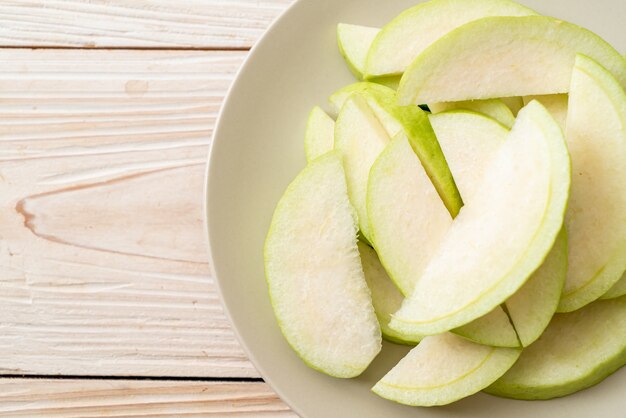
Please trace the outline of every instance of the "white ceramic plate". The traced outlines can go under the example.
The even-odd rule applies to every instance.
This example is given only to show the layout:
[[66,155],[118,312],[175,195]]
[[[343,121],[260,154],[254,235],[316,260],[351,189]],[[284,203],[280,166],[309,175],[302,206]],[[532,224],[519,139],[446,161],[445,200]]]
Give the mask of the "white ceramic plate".
[[[264,274],[262,250],[265,237],[275,205],[288,184],[304,166],[303,134],[308,113],[315,104],[326,106],[328,96],[340,87],[354,81],[337,50],[335,31],[337,22],[381,26],[403,10],[421,1],[413,0],[299,0],[283,14],[254,48],[238,76],[224,104],[214,136],[207,177],[207,221],[212,262],[226,308],[242,344],[258,370],[282,398],[303,417],[342,418],[448,417],[567,418],[612,417],[625,416],[626,400],[622,392],[626,384],[626,370],[621,370],[597,386],[568,397],[549,401],[515,401],[479,394],[446,407],[432,408],[411,408],[383,400],[369,390],[406,352],[406,348],[388,344],[364,375],[357,379],[345,380],[331,378],[308,368],[287,345],[275,321],[269,301]],[[626,52],[626,0],[521,0],[524,4],[544,14],[571,21],[595,31],[622,52]]]

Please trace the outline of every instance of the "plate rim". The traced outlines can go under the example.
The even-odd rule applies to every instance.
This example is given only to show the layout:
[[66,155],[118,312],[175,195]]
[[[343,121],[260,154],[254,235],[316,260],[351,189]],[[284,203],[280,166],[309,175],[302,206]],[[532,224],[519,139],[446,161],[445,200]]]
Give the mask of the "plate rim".
[[213,250],[214,236],[211,232],[211,214],[209,202],[209,189],[212,176],[211,172],[212,162],[216,157],[214,153],[215,143],[223,124],[223,116],[232,98],[233,91],[241,74],[250,64],[257,51],[265,43],[271,32],[287,18],[304,0],[295,0],[275,18],[249,50],[247,55],[236,72],[227,91],[217,116],[207,155],[207,160],[204,173],[203,208],[204,217],[203,222],[204,226],[203,230],[207,246],[207,253],[210,271],[215,283],[222,308],[232,331],[247,357],[259,374],[264,382],[268,384],[281,400],[300,416],[304,413],[297,405],[293,404],[278,385],[274,384],[273,380],[259,363],[251,348],[246,342],[234,322],[228,306],[225,300],[222,286],[215,267]]

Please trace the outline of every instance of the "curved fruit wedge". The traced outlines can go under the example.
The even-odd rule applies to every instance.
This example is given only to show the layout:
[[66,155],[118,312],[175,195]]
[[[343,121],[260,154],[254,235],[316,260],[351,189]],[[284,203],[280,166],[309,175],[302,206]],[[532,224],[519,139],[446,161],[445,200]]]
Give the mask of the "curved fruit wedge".
[[449,33],[434,43],[416,58],[403,75],[398,91],[398,103],[404,105],[543,94],[565,93],[569,91],[571,76],[576,54],[583,53],[595,59],[613,73],[622,86],[626,88],[626,61],[609,44],[593,33],[570,23],[544,16],[527,16],[523,17],[489,17],[473,21]]
[[[489,164],[506,139],[509,132],[506,128],[493,119],[482,114],[464,110],[454,110],[430,115],[430,120],[461,195],[466,202],[471,201]],[[481,344],[502,347],[516,347],[520,345],[516,332],[504,310],[499,305],[491,312],[451,332]],[[506,108],[507,113],[512,116],[510,110]],[[490,101],[480,101],[485,104]],[[499,104],[506,107],[501,101]]]
[[427,337],[405,357],[372,388],[373,392],[384,398],[407,405],[420,406],[445,405],[478,392],[491,384],[509,369],[519,357],[521,350],[509,348],[498,348],[477,344],[454,335],[449,333]]
[[[519,290],[504,303],[508,313],[498,307],[488,314],[452,331],[457,334],[476,342],[487,345],[508,347],[527,346],[539,337],[551,319],[559,302],[567,268],[567,235],[562,231],[557,238],[553,248],[542,264]],[[490,161],[504,143],[509,131],[492,119],[479,114],[467,111],[449,111],[435,115],[430,115],[430,119],[461,194],[466,202],[471,201]]]
[[373,240],[379,257],[389,275],[403,294],[411,294],[412,289],[452,223],[452,218],[439,196],[420,161],[412,150],[406,135],[400,133],[390,143],[371,168],[367,194],[367,208]]
[[304,147],[307,163],[322,155],[332,150],[334,146],[334,131],[335,121],[329,116],[320,107],[316,106],[311,110],[306,126]]
[[367,54],[374,39],[381,29],[371,27],[341,23],[337,25],[337,35],[339,50],[353,74],[359,79],[363,79],[363,76]]
[[515,126],[487,169],[476,194],[464,207],[449,230],[435,255],[415,285],[413,292],[392,319],[391,328],[409,335],[434,335],[463,325],[489,312],[517,291],[540,265],[551,248],[562,225],[569,192],[570,176],[569,158],[561,130],[545,108],[537,102],[532,102],[520,112]]
[[602,299],[609,299],[616,298],[621,296],[626,295],[626,273],[624,273],[619,281],[606,293],[602,297]]
[[605,69],[589,58],[579,55],[573,72],[566,129],[566,137],[571,156],[573,173],[571,197],[566,217],[566,225],[569,236],[569,248],[568,271],[564,292],[559,307],[559,312],[568,312],[578,309],[605,294],[621,277],[626,267],[626,166],[626,94],[614,77]]
[[430,121],[462,197],[465,202],[470,201],[478,188],[487,167],[507,138],[509,130],[491,118],[471,111],[455,110],[428,116]]
[[567,236],[564,227],[557,237],[553,247],[541,266],[534,272],[522,287],[505,302],[505,306],[521,343],[523,347],[527,347],[540,337],[556,311],[564,285],[567,268]]
[[364,99],[358,95],[353,95],[346,101],[339,114],[335,126],[335,149],[339,151],[343,158],[349,195],[352,203],[357,213],[361,234],[371,243],[370,227],[366,207],[366,197],[367,185],[370,169],[372,165],[389,141],[389,136]]
[[411,147],[418,157],[449,212],[454,216],[458,213],[463,204],[461,198],[426,113],[417,106],[397,106],[395,98],[395,92],[391,89],[374,83],[364,82],[350,85],[333,94],[330,98],[330,102],[336,107],[340,106],[348,97],[357,94],[365,98],[368,104],[392,138],[400,132],[404,132],[409,141]]
[[288,187],[276,208],[264,247],[265,269],[271,302],[280,327],[289,344],[308,365],[317,370],[336,377],[353,377],[362,373],[381,349],[381,333],[359,259],[356,236],[357,230],[355,214],[348,198],[344,172],[340,157],[332,152],[315,160],[304,169]]
[[496,347],[520,347],[520,343],[516,331],[512,325],[507,314],[501,306],[497,306],[494,310],[483,316],[461,327],[452,330],[453,333],[480,344]]
[[[374,241],[388,270],[400,288],[408,294],[452,222],[450,217],[434,190],[417,158],[413,155],[406,139],[400,135],[383,152],[370,171],[370,182],[368,188],[368,211]],[[471,196],[479,183],[486,167],[506,138],[509,131],[491,118],[470,111],[450,111],[430,116],[432,124],[460,190],[463,196]],[[519,347],[519,341],[506,313],[499,307],[492,312],[453,332],[482,344],[507,347]],[[401,334],[393,331],[396,338],[418,341],[421,337]],[[407,197],[400,204],[392,205],[388,203],[400,195]],[[394,313],[400,306],[402,299],[392,298],[398,304],[388,313]],[[383,334],[392,330],[381,322]],[[376,294],[373,290],[373,302],[376,308]]]
[[554,94],[552,95],[544,95],[526,96],[523,98],[524,104],[527,104],[533,100],[539,101],[550,113],[559,124],[564,132],[566,124],[568,109],[568,94]]
[[[503,143],[508,132],[504,127],[487,117],[469,111],[450,111],[429,117],[462,195],[468,201],[479,183],[488,162]],[[536,339],[546,327],[555,310],[562,289],[566,265],[566,239],[564,235],[558,238],[554,248],[543,264],[531,277],[526,284],[507,301],[507,306],[518,331],[522,342],[526,346]],[[454,331],[457,334],[483,344],[497,346],[514,347],[519,346],[519,342],[506,314],[499,307],[490,313]],[[401,231],[397,231],[390,234],[395,237]]]
[[438,114],[443,112],[457,109],[475,111],[473,112],[481,113],[494,119],[506,127],[510,129],[513,125],[515,121],[515,117],[509,107],[500,99],[489,99],[487,100],[482,100],[455,102],[451,102],[433,103],[428,105],[432,114]]
[[371,292],[373,306],[380,325],[383,336],[388,341],[401,344],[414,345],[419,342],[421,338],[406,339],[401,335],[389,328],[389,323],[391,319],[391,315],[399,309],[404,298],[398,289],[388,275],[381,264],[375,251],[366,244],[359,242],[358,244],[361,260],[366,282]]
[[454,29],[471,21],[488,16],[523,16],[537,14],[530,9],[508,0],[433,0],[415,6],[404,11],[385,26],[375,39],[367,56],[366,67],[367,78],[402,74],[408,66],[421,52],[438,39]]
[[524,350],[518,361],[509,371],[486,390],[490,394],[518,399],[548,399],[567,395],[594,385],[626,364],[626,298],[622,298],[595,302],[575,312],[555,315],[545,332],[534,344]]

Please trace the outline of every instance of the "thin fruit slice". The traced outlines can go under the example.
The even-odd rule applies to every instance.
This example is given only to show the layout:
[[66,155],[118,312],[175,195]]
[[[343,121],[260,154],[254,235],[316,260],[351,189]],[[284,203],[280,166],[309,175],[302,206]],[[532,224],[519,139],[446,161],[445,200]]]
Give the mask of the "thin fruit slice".
[[488,386],[505,373],[519,357],[521,350],[510,348],[498,348],[477,344],[452,334],[447,333],[435,336],[427,337],[405,357],[373,387],[372,391],[384,398],[407,405],[418,406],[426,406],[445,405],[478,392]]
[[346,173],[346,177],[350,199],[357,213],[361,233],[367,241],[372,242],[366,206],[366,199],[367,185],[370,169],[372,165],[389,141],[389,137],[384,129],[364,99],[358,95],[353,95],[346,101],[339,114],[335,126],[335,149],[341,153]]
[[530,101],[535,100],[539,101],[551,114],[561,127],[564,132],[566,124],[568,109],[568,94],[554,94],[552,95],[545,95],[525,96],[523,99],[525,104],[528,104]]
[[[339,50],[350,70],[358,80],[363,80],[367,54],[374,39],[380,31],[379,28],[341,23],[337,26],[337,35]],[[368,81],[379,84],[396,90],[399,84],[400,79],[399,75],[374,77]]]
[[[560,298],[567,268],[567,241],[565,231],[561,231],[553,248],[542,264],[519,290],[505,302],[507,313],[499,307],[488,314],[466,325],[456,329],[452,332],[479,343],[495,346],[515,347],[520,345],[527,346],[539,337],[553,316]],[[509,131],[492,119],[479,114],[467,111],[450,111],[429,116],[461,194],[466,202],[471,201],[490,161],[504,143]]]
[[537,102],[532,102],[521,111],[513,129],[486,171],[480,186],[471,201],[466,204],[446,235],[437,252],[416,284],[412,294],[405,301],[390,323],[391,328],[408,335],[433,335],[458,327],[486,314],[514,294],[540,265],[552,246],[561,227],[568,196],[570,177],[569,158],[561,130],[545,108]]
[[416,57],[430,45],[438,39],[454,29],[471,21],[488,16],[523,16],[537,14],[530,9],[508,0],[432,0],[407,9],[386,25],[374,40],[367,57],[366,68],[367,78],[402,74],[412,61]]
[[506,140],[509,130],[491,118],[474,112],[461,110],[455,110],[428,116],[462,197],[465,202],[472,200],[488,165]]
[[409,295],[430,259],[452,223],[452,218],[443,203],[419,160],[413,151],[405,134],[400,132],[386,148],[371,168],[367,194],[367,207],[373,239],[379,257],[390,277],[404,295]]
[[[509,132],[504,126],[489,117],[482,114],[464,110],[453,110],[431,115],[429,118],[448,163],[462,197],[467,202],[471,201],[489,164],[506,139]],[[520,345],[517,335],[504,310],[499,305],[492,312],[452,331],[456,334],[481,344],[502,347],[516,347]],[[512,116],[510,110],[506,108],[507,112]]]
[[479,113],[481,113],[494,119],[506,127],[510,129],[513,125],[515,121],[515,117],[507,105],[501,99],[491,99],[487,100],[481,100],[457,102],[451,102],[433,103],[428,105],[430,110],[433,114],[437,114],[446,111],[458,109],[470,110]]
[[357,230],[355,214],[348,198],[344,172],[340,158],[334,151],[315,160],[304,169],[288,187],[276,208],[264,247],[265,269],[271,302],[280,327],[289,344],[310,367],[332,376],[347,378],[361,374],[381,349],[381,333],[359,259],[356,236]]
[[389,323],[391,319],[391,314],[395,313],[400,306],[404,298],[398,289],[388,275],[381,264],[375,251],[369,246],[359,241],[358,245],[363,269],[366,281],[371,292],[374,309],[380,325],[383,337],[387,340],[395,343],[411,345],[417,344],[422,338],[416,338],[407,340],[401,335],[389,328]]
[[556,311],[564,285],[567,268],[567,235],[563,227],[557,238],[553,247],[543,263],[533,274],[520,289],[505,302],[505,307],[516,330],[520,341],[523,347],[527,347],[539,338],[547,326]]
[[571,197],[566,217],[566,225],[570,239],[567,280],[559,308],[560,313],[578,309],[605,294],[621,277],[626,267],[626,166],[626,93],[608,71],[589,58],[579,55],[573,72],[566,129],[566,137],[572,160],[572,184]]
[[307,123],[305,134],[305,140],[304,145],[306,158],[308,162],[332,150],[334,146],[334,128],[335,124],[334,120],[319,107],[315,105],[310,114]]
[[480,344],[496,347],[520,347],[520,342],[507,314],[501,306],[497,306],[496,308],[487,314],[461,327],[452,330],[453,333]]
[[619,281],[606,293],[602,297],[602,299],[611,299],[619,297],[626,295],[626,273],[624,273]]
[[406,135],[413,150],[419,159],[449,212],[454,216],[458,213],[463,204],[460,195],[430,123],[426,112],[416,106],[397,106],[394,91],[378,84],[364,82],[353,84],[342,89],[331,96],[330,102],[336,107],[345,102],[346,98],[356,94],[363,96],[387,131],[392,138],[403,131]]
[[509,371],[486,390],[489,394],[518,399],[549,399],[567,395],[599,383],[626,363],[626,296],[622,298],[595,302],[576,312],[556,315],[542,336],[532,345],[524,350],[518,361]]
[[563,93],[568,92],[576,53],[583,53],[595,59],[612,72],[622,86],[626,86],[626,62],[616,50],[594,33],[567,22],[544,16],[527,16],[523,17],[489,17],[471,22],[451,32],[433,44],[417,57],[403,75],[398,92],[398,102],[403,105],[496,98],[500,97]]
[[380,29],[371,27],[341,23],[337,25],[337,36],[339,49],[341,54],[344,58],[348,66],[352,72],[359,80],[363,79],[366,58],[371,44],[376,36],[380,31]]
[[[413,153],[405,137],[400,136],[392,141],[372,167],[368,192],[368,212],[376,245],[401,290],[409,294],[414,282],[436,249],[438,244],[451,224],[451,218],[435,192],[419,161]],[[467,111],[452,111],[430,116],[435,131],[449,162],[451,170],[463,195],[471,196],[489,161],[507,137],[508,130],[494,120],[483,115]],[[513,347],[519,346],[519,341],[504,311],[499,307],[493,312],[454,332],[479,343],[498,346]],[[419,340],[418,336],[405,336],[395,331],[396,338]],[[389,205],[400,195],[407,197],[402,204]],[[394,313],[400,307],[401,297],[395,309],[389,313]],[[373,291],[373,300],[376,305],[376,296]]]

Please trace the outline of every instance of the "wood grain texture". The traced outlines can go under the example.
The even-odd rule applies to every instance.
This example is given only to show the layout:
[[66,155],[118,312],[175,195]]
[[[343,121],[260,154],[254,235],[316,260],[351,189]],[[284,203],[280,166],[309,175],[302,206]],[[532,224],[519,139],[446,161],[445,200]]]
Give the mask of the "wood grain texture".
[[5,417],[137,417],[251,417],[298,417],[263,383],[178,382],[158,381],[77,380],[11,379],[0,379],[0,416]]
[[30,374],[258,377],[239,346],[224,315],[208,268],[203,223],[203,181],[205,160],[215,118],[224,95],[246,52],[189,51],[17,50],[0,50],[0,304],[0,374]]
[[272,20],[294,0],[187,0],[181,1],[159,0],[47,0],[43,1],[25,0],[3,0],[0,4],[0,46],[76,47],[99,48],[109,47],[178,48],[246,48],[251,47]]

